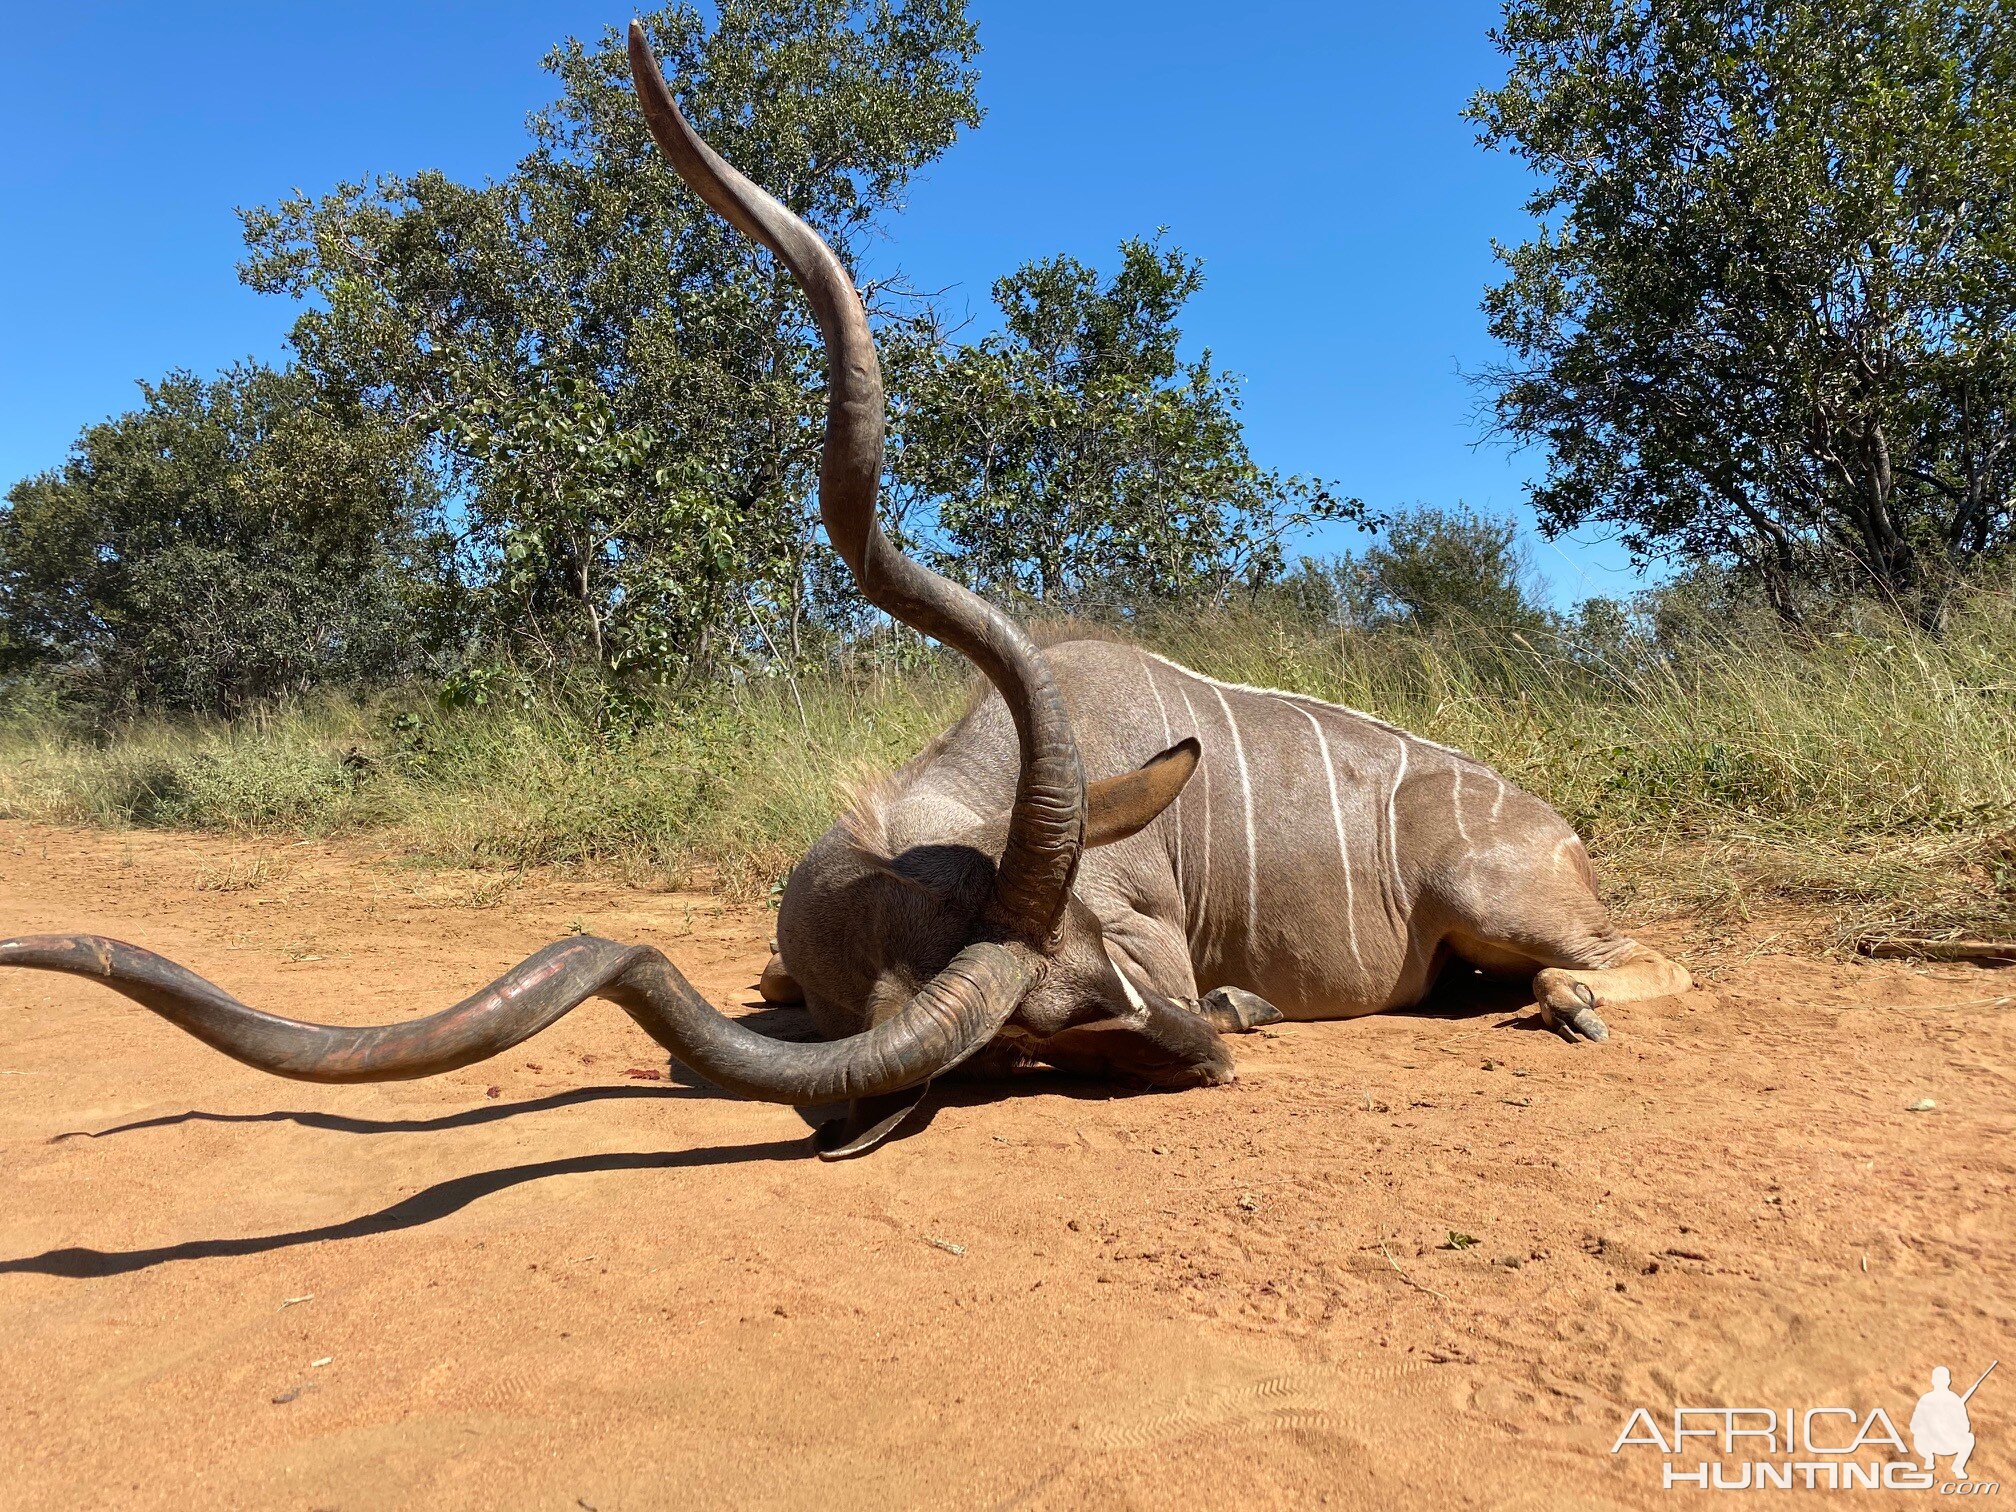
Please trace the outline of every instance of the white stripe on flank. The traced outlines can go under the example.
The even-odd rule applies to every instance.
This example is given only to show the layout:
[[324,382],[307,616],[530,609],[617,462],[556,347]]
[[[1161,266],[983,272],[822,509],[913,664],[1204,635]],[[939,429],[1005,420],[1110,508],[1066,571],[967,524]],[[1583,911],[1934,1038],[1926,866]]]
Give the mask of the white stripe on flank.
[[1463,769],[1461,764],[1452,764],[1453,781],[1452,802],[1456,827],[1467,854],[1471,842],[1465,821],[1463,806]]
[[1334,769],[1326,735],[1319,720],[1309,710],[1292,704],[1307,719],[1317,738],[1320,758],[1326,780],[1344,882],[1346,926],[1350,953],[1354,962],[1358,960],[1358,952],[1355,913],[1355,892],[1351,865]]
[[[1186,936],[1193,926],[1200,930],[1208,915],[1211,877],[1211,795],[1210,764],[1208,760],[1200,760],[1198,775],[1202,778],[1203,840],[1201,863],[1202,873],[1194,920],[1186,920]],[[1178,685],[1193,730],[1201,731],[1186,689]],[[1194,950],[1202,941],[1194,938],[1190,940]]]
[[1113,966],[1130,1006],[1137,1012],[1145,1015],[1149,1010],[1141,994],[1132,981],[1127,970],[1115,957],[1115,953],[1109,945],[1108,950],[1109,960]]
[[1483,763],[1464,751],[1427,739],[1356,708],[1288,691],[1214,679],[1174,662],[1151,651],[1141,653],[1184,675],[1218,689],[1254,694],[1318,707],[1364,721],[1401,739],[1429,749],[1438,751],[1482,767]]
[[1393,876],[1395,907],[1402,906],[1405,888],[1398,860],[1396,798],[1408,767],[1408,744],[1403,739],[1399,743],[1400,759],[1387,797],[1386,812],[1386,843]]
[[1142,660],[1144,676],[1158,710],[1164,732],[1164,750],[1173,743],[1173,729],[1170,723],[1166,706],[1156,686],[1152,673],[1152,661],[1145,653]]
[[1222,689],[1214,686],[1214,692],[1225,715],[1231,735],[1242,788],[1248,870],[1248,912],[1246,940],[1248,959],[1252,960],[1257,940],[1257,855],[1253,790],[1240,732]]
[[[1144,676],[1158,710],[1164,732],[1164,751],[1174,744],[1173,731],[1165,703],[1156,686],[1152,670],[1153,662],[1144,654],[1142,661]],[[1177,814],[1173,825],[1174,837],[1174,855],[1173,864],[1179,881],[1182,875],[1181,794],[1176,802]]]

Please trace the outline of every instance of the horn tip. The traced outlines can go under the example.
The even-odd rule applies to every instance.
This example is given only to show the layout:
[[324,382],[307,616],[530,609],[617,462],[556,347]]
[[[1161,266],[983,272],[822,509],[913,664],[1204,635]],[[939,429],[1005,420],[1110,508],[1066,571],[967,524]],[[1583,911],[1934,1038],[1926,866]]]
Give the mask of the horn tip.
[[628,50],[634,74],[642,75],[646,69],[656,70],[656,60],[643,21],[639,18],[633,18],[628,25]]
[[677,102],[665,80],[663,72],[641,19],[634,19],[629,23],[627,48],[633,80],[644,106],[647,120],[651,118],[654,108],[669,112],[673,119],[683,122]]

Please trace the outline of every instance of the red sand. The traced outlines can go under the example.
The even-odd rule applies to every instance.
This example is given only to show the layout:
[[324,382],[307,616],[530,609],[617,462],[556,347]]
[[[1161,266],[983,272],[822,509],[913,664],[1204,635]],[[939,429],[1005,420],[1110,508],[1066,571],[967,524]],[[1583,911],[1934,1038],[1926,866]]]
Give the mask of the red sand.
[[[1995,1353],[2016,1358],[2011,1164],[2016,973],[1760,957],[1713,972],[1704,991],[1613,1013],[1609,1047],[1561,1044],[1514,998],[1469,1014],[1284,1027],[1240,1040],[1236,1088],[1132,1097],[1047,1077],[955,1094],[920,1131],[857,1163],[816,1163],[799,1116],[682,1085],[620,1011],[594,1004],[501,1059],[434,1080],[358,1088],[301,1087],[243,1069],[99,987],[43,975],[0,973],[0,1138],[9,1197],[0,1216],[0,1504],[180,1508],[959,1506],[1664,1506],[1656,1452],[1609,1453],[1632,1406],[1881,1404],[1901,1426],[1934,1363],[1969,1382]],[[720,1003],[748,1004],[770,916],[692,895],[403,871],[336,849],[0,826],[0,934],[92,929],[158,948],[269,1010],[379,1022],[437,1009],[570,927],[661,945]],[[1973,1402],[1978,1479],[2010,1474],[2016,1389],[2005,1368]]]

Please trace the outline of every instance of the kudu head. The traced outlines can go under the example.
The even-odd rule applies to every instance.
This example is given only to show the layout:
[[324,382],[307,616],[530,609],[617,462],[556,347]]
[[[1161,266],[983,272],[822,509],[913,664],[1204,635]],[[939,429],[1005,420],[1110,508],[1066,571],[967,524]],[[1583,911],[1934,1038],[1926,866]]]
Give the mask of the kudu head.
[[847,270],[804,222],[714,154],[681,116],[638,23],[628,40],[636,86],[650,130],[680,175],[709,205],[782,261],[806,293],[828,352],[828,415],[818,497],[827,534],[870,603],[970,658],[1005,700],[1019,738],[1020,770],[1010,811],[929,853],[889,857],[829,836],[846,854],[810,857],[798,874],[823,879],[789,904],[787,925],[817,936],[793,967],[807,974],[828,1031],[847,1037],[816,1045],[771,1040],[718,1013],[658,951],[584,936],[549,945],[481,992],[430,1017],[375,1028],[319,1025],[260,1013],[162,956],[96,935],[43,936],[0,941],[0,965],[66,972],[97,979],[245,1063],[286,1077],[323,1082],[383,1081],[431,1075],[491,1057],[533,1035],[591,996],[612,998],[675,1057],[733,1093],[803,1106],[911,1092],[986,1045],[1018,1011],[1035,1033],[1125,1010],[1133,987],[1118,976],[1100,944],[1096,922],[1070,892],[1083,847],[1132,834],[1175,798],[1197,757],[1189,741],[1138,771],[1086,788],[1070,724],[1049,669],[1024,631],[991,604],[900,553],[882,532],[874,511],[883,458],[884,394],[865,312]]

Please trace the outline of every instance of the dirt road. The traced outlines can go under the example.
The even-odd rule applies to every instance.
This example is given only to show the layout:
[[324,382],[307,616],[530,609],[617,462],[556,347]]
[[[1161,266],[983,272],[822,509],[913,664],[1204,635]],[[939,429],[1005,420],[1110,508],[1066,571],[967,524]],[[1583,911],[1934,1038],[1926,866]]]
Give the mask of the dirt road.
[[[1237,1087],[1172,1096],[1115,1096],[1047,1077],[957,1095],[914,1134],[857,1163],[816,1163],[799,1115],[682,1085],[620,1011],[594,1004],[501,1059],[430,1081],[355,1088],[302,1087],[245,1070],[101,988],[40,974],[0,974],[0,1502],[10,1506],[188,1508],[958,1506],[1647,1506],[1667,1503],[1656,1448],[1610,1449],[1634,1406],[1883,1407],[1901,1428],[1935,1363],[1967,1382],[1997,1353],[2016,1359],[2011,1133],[2016,1131],[2016,973],[1758,958],[1725,967],[1688,999],[1615,1012],[1607,1048],[1558,1043],[1515,998],[1448,1016],[1285,1027],[1240,1041]],[[685,895],[410,871],[333,848],[74,833],[0,825],[0,934],[87,928],[151,945],[275,1012],[378,1022],[436,1009],[571,927],[661,945],[720,1003],[748,1003],[770,916]],[[1977,1478],[2016,1479],[2016,1385],[2003,1370],[1973,1401]]]

